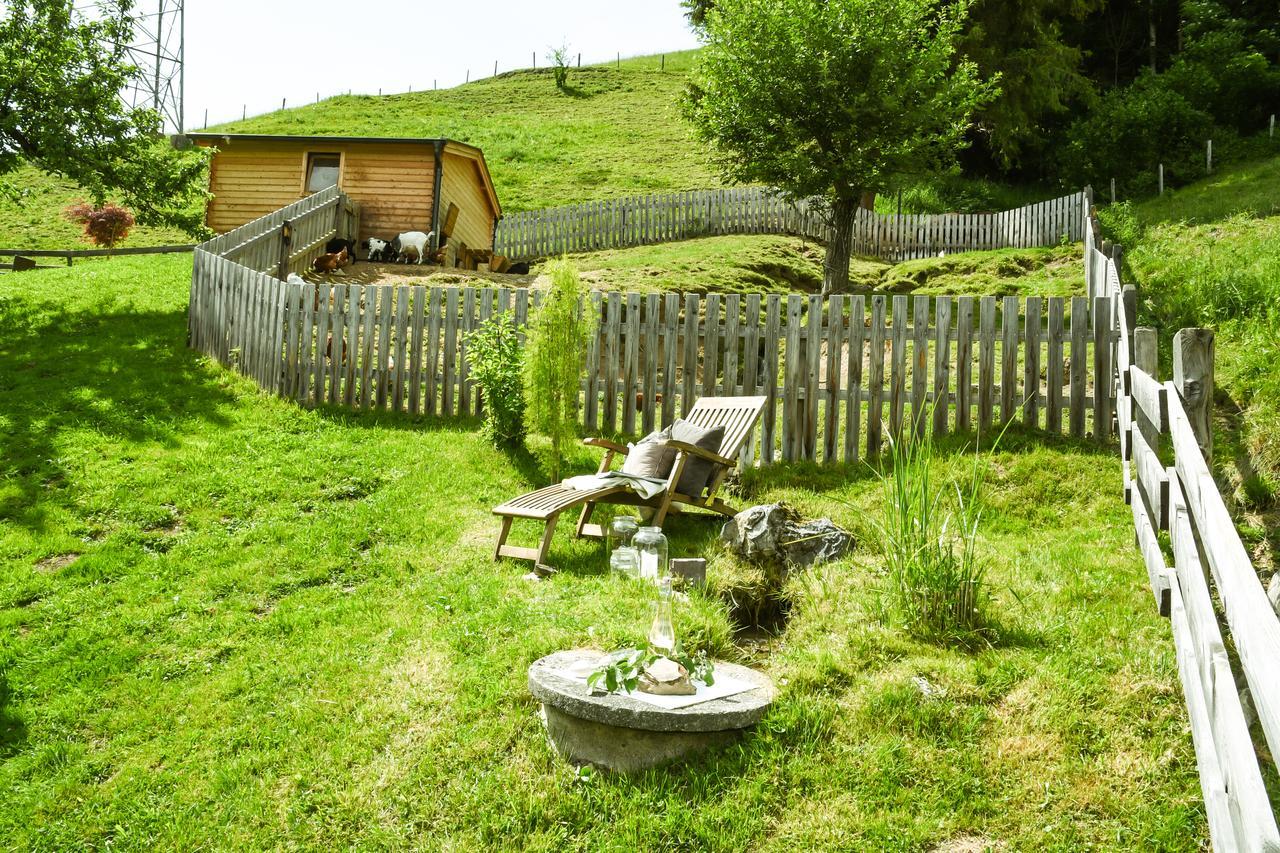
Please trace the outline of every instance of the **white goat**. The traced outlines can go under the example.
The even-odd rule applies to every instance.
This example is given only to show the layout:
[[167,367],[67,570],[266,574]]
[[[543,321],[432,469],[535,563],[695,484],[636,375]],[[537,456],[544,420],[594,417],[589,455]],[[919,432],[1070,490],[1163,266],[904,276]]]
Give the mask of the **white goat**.
[[419,231],[401,233],[392,244],[397,253],[398,258],[407,260],[410,249],[416,251],[418,264],[424,263],[429,243],[434,232],[430,234]]

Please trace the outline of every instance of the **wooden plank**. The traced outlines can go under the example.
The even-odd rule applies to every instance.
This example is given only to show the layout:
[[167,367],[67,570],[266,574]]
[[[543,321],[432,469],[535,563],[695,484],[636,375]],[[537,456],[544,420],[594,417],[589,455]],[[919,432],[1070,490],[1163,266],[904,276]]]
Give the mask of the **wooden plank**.
[[330,333],[330,321],[333,286],[325,283],[319,287],[318,327],[317,328],[313,402],[317,405],[324,403],[327,398],[326,383],[331,346]]
[[1064,300],[1060,297],[1049,297],[1046,386],[1046,430],[1056,436],[1062,432],[1062,393],[1064,373],[1063,355],[1064,331]]
[[1019,304],[1016,296],[1005,296],[1002,305],[1001,376],[1001,423],[1005,424],[1014,419],[1020,401],[1017,384],[1018,356],[1018,326]]
[[[476,303],[476,289],[472,287],[465,287],[462,292],[462,313],[459,321],[458,338],[459,353],[457,365],[458,387],[458,415],[474,415],[476,408],[472,393],[473,381],[470,377],[470,368],[467,356],[467,337],[475,327]],[[399,381],[397,374],[396,383],[398,389]],[[399,345],[396,352],[400,351]]]
[[762,459],[766,465],[774,460],[776,437],[777,387],[779,372],[780,351],[779,342],[781,326],[781,303],[779,294],[769,294],[766,299],[765,344],[764,355],[766,368],[762,377],[767,400],[762,419],[761,437]]
[[931,298],[925,295],[916,295],[914,301],[912,324],[911,411],[912,430],[918,436],[922,436],[928,424],[929,414],[929,406],[927,395],[929,372],[928,368],[930,308]]
[[664,426],[673,422],[676,409],[677,380],[677,367],[680,353],[679,346],[679,327],[680,295],[676,293],[668,293],[664,295],[663,330],[663,393],[661,421]]
[[890,403],[890,434],[894,440],[900,440],[903,422],[905,397],[906,347],[906,332],[909,324],[908,311],[909,302],[906,295],[898,294],[893,297],[892,305]]
[[617,409],[618,403],[621,341],[621,295],[617,292],[610,292],[607,297],[607,309],[605,327],[606,354],[605,369],[604,429],[609,434],[615,433],[617,429]]
[[821,362],[821,334],[823,319],[823,298],[815,293],[808,299],[806,346],[806,359],[805,370],[802,377],[805,389],[803,427],[799,437],[802,443],[802,457],[809,461],[815,461],[817,454],[817,429],[819,421],[819,373]]
[[955,424],[957,431],[966,432],[971,429],[972,381],[973,297],[967,295],[958,297],[957,303],[956,334],[957,345],[956,362],[956,401]]
[[660,358],[659,344],[660,316],[660,296],[656,293],[646,294],[643,320],[645,349],[644,358],[643,415],[643,432],[647,434],[654,430],[657,398],[659,394],[658,369]]
[[328,355],[329,361],[327,402],[331,405],[336,405],[341,398],[341,384],[344,373],[342,368],[344,345],[344,333],[346,326],[347,289],[346,284],[335,284],[333,290],[333,300],[329,351]]
[[599,432],[599,401],[602,382],[602,353],[607,344],[602,340],[607,328],[601,319],[602,315],[603,296],[600,291],[592,291],[588,296],[587,305],[594,324],[593,331],[588,344],[584,399],[584,426],[590,435]]
[[867,419],[867,457],[879,455],[881,449],[884,388],[885,333],[886,297],[875,293],[871,300],[872,310],[868,373],[869,399]]
[[826,369],[824,403],[825,407],[823,453],[823,463],[832,464],[839,461],[840,396],[844,342],[844,319],[846,298],[840,295],[834,295],[828,298],[828,304],[825,345],[826,349]]
[[1041,395],[1040,388],[1041,320],[1042,299],[1035,296],[1026,298],[1026,311],[1024,331],[1023,380],[1022,391],[1023,420],[1025,425],[1032,428],[1038,427]]
[[786,331],[786,343],[783,386],[783,426],[782,439],[783,459],[789,462],[798,459],[799,442],[798,437],[802,402],[799,397],[801,375],[804,365],[801,348],[801,320],[804,298],[797,294],[789,294],[787,300]]
[[[443,319],[443,327],[444,341],[442,355],[442,391],[441,414],[447,417],[458,413],[455,404],[455,387],[457,382],[456,365],[458,346],[459,309],[460,295],[458,288],[450,287],[445,289],[445,309]],[[381,406],[381,396],[384,392],[384,387],[380,385],[379,390]]]
[[345,318],[346,322],[345,338],[347,345],[343,355],[344,361],[344,375],[343,404],[350,408],[356,405],[356,368],[359,350],[359,331],[361,316],[361,294],[366,288],[359,285],[351,285],[348,289],[348,300]]
[[863,295],[854,295],[851,300],[849,316],[848,351],[846,362],[846,381],[844,458],[846,462],[854,462],[860,457],[859,449],[862,403],[862,375],[865,332],[865,301]]
[[410,321],[410,339],[408,383],[408,411],[415,416],[420,415],[422,402],[421,397],[422,379],[423,342],[426,306],[426,286],[418,285],[411,289],[412,299]]
[[378,286],[365,286],[364,291],[363,326],[360,359],[360,408],[366,410],[370,408],[373,398],[372,384],[377,374],[374,366],[375,352],[375,332],[378,310],[377,306],[380,293],[386,289]]
[[978,395],[978,430],[980,435],[989,434],[992,426],[995,386],[995,324],[996,300],[994,296],[983,296],[980,302]]
[[1096,441],[1105,442],[1110,437],[1111,423],[1111,399],[1115,389],[1114,379],[1111,368],[1111,300],[1106,297],[1097,297],[1094,301],[1093,321],[1094,353],[1094,385],[1093,389],[1094,407],[1094,436]]
[[725,296],[725,319],[723,349],[724,357],[724,392],[726,396],[736,396],[738,385],[738,358],[740,339],[740,294],[732,293]]
[[682,416],[688,417],[697,395],[697,379],[699,351],[699,330],[700,326],[699,309],[699,296],[695,292],[684,295],[684,318],[682,396],[681,408]]
[[622,401],[622,431],[628,435],[634,434],[636,429],[637,393],[639,389],[641,369],[640,358],[641,315],[641,295],[637,293],[627,294],[623,344],[625,356],[624,365],[625,380]]
[[1132,437],[1132,460],[1139,493],[1146,507],[1146,513],[1152,524],[1160,530],[1169,530],[1169,482],[1165,469],[1154,450],[1149,446],[1140,432],[1135,431]]
[[950,408],[950,347],[952,298],[946,295],[937,297],[935,304],[935,330],[933,384],[933,430],[936,435],[946,435]]
[[1087,332],[1089,320],[1088,298],[1076,296],[1072,298],[1071,306],[1070,325],[1071,345],[1069,379],[1070,388],[1068,414],[1070,434],[1074,437],[1081,438],[1085,436],[1087,356]]
[[1131,397],[1137,409],[1156,432],[1163,432],[1167,431],[1168,413],[1168,399],[1166,387],[1136,365],[1129,367]]
[[749,396],[757,394],[760,383],[761,352],[760,347],[761,295],[757,293],[747,294],[745,309],[745,324],[743,354],[743,394]]
[[702,390],[702,396],[716,396],[719,377],[719,348],[722,331],[720,321],[720,294],[712,293],[707,295],[704,319]]
[[430,287],[427,297],[427,338],[423,369],[425,383],[423,413],[434,416],[437,412],[438,390],[438,379],[441,368],[442,324],[443,317],[442,306],[444,295],[441,287]]

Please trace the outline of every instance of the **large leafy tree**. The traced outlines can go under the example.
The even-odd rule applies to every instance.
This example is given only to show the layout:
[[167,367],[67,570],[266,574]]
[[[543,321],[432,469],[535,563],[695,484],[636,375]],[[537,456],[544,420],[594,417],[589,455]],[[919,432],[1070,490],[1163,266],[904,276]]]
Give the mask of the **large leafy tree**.
[[119,195],[143,223],[176,225],[196,234],[202,227],[206,153],[201,151],[176,152],[164,143],[160,118],[153,110],[129,110],[121,100],[121,93],[138,69],[129,61],[127,47],[132,36],[132,0],[103,0],[92,19],[76,11],[73,0],[0,0],[0,179],[25,160],[50,173],[66,176],[84,186],[99,206],[111,195]]
[[952,160],[963,143],[973,111],[996,94],[993,82],[983,82],[973,62],[957,56],[956,45],[966,18],[967,3],[932,0],[719,0],[706,11],[701,28],[705,43],[685,105],[699,136],[712,144],[714,159],[727,180],[774,185],[792,197],[822,197],[829,202],[833,235],[825,261],[824,292],[847,290],[852,224],[860,198]]

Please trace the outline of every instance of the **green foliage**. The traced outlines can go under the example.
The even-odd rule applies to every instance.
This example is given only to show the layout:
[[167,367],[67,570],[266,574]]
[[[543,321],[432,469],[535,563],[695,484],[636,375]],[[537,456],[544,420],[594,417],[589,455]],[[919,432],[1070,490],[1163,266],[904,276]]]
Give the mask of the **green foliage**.
[[116,191],[144,224],[168,224],[198,235],[203,229],[204,179],[209,153],[203,150],[173,151],[162,138],[160,117],[153,110],[127,110],[119,95],[139,72],[130,60],[127,46],[133,40],[132,0],[105,0],[96,19],[87,18],[67,0],[22,0],[5,4],[5,14],[0,17],[0,147],[0,175],[13,172],[25,161],[78,182],[91,196],[95,206],[103,206],[109,194]]
[[[951,162],[963,142],[972,111],[995,95],[995,85],[981,80],[973,63],[956,55],[956,45],[969,6],[965,1],[943,6],[934,0],[721,0],[707,12],[703,30],[706,40],[684,108],[699,137],[713,146],[713,158],[727,181],[775,185],[794,197],[820,196],[830,201],[836,230],[843,231],[852,221],[853,210],[864,193],[886,190],[906,176],[926,172]],[[848,243],[837,239],[828,248],[828,289],[847,290]]]
[[[634,692],[638,687],[640,677],[646,669],[664,656],[651,650],[625,648],[606,655],[599,667],[588,675],[587,684],[590,689],[607,693]],[[668,658],[683,667],[691,680],[710,686],[714,684],[714,665],[704,652],[688,653],[678,643]]]
[[498,446],[518,446],[523,444],[525,435],[523,385],[524,355],[513,315],[509,312],[499,312],[481,324],[467,336],[466,344],[471,376],[480,388],[484,401],[484,430],[486,437]]
[[562,44],[558,47],[549,48],[546,58],[551,65],[556,87],[561,90],[566,90],[570,65],[570,52],[567,44]]
[[528,426],[550,438],[549,452],[545,456],[551,481],[558,481],[566,445],[577,435],[578,398],[587,345],[595,327],[595,318],[584,310],[586,291],[574,266],[566,260],[549,265],[551,286],[542,305],[533,315],[528,325],[524,390]]
[[111,249],[127,238],[130,228],[135,224],[135,217],[125,208],[110,204],[97,208],[84,202],[67,207],[66,214],[69,219],[83,226],[85,238],[97,246]]
[[981,488],[987,471],[981,453],[975,448],[969,476],[941,485],[935,480],[935,453],[932,432],[926,428],[919,433],[907,428],[899,439],[889,438],[889,472],[880,475],[883,492],[882,516],[877,526],[886,569],[884,607],[914,633],[926,639],[968,645],[983,639],[988,629],[985,613],[986,591],[983,583],[987,564],[979,557],[977,537],[983,511]]

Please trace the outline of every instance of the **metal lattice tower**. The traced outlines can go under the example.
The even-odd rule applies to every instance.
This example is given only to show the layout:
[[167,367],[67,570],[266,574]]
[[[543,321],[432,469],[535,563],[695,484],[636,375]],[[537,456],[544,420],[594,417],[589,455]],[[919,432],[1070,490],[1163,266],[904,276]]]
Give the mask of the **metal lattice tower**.
[[160,113],[166,128],[180,133],[184,131],[183,105],[184,101],[184,82],[185,0],[139,0],[134,9],[134,39],[128,50],[131,61],[139,68],[139,74],[122,95],[127,105],[133,108],[151,108]]

